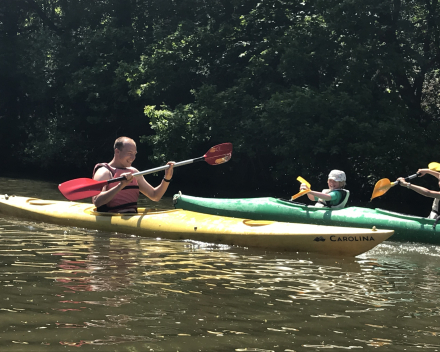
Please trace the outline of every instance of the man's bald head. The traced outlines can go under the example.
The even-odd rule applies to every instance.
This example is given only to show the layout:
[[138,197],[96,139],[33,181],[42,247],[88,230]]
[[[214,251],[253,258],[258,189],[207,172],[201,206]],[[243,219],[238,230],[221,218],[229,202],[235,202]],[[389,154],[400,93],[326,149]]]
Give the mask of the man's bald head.
[[123,136],[116,139],[114,145],[114,150],[118,149],[118,150],[122,151],[124,145],[128,143],[136,145],[136,144],[133,139],[132,139],[128,137]]

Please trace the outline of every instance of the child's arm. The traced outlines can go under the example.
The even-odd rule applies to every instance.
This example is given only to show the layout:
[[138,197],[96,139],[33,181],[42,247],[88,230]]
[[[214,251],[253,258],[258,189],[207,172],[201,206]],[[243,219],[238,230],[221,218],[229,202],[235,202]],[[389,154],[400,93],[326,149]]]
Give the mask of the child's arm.
[[[326,201],[327,201],[331,200],[331,196],[325,193],[309,190],[311,191],[307,193],[308,198],[312,201],[318,201],[314,198],[317,197]],[[300,188],[300,192],[301,191],[309,189],[306,184],[301,184]]]
[[315,197],[322,199],[326,201],[330,201],[332,198],[330,194],[315,191],[311,191],[308,193],[307,194],[310,200],[316,200]]

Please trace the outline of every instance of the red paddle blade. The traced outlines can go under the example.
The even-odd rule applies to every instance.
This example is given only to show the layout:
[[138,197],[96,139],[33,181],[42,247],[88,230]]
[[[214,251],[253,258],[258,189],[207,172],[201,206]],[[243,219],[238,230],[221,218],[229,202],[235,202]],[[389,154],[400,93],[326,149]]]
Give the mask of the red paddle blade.
[[72,201],[87,198],[92,197],[99,194],[104,186],[107,184],[107,180],[101,181],[97,181],[92,179],[86,178],[79,178],[77,179],[71,180],[60,184],[58,187],[60,191],[67,199]]
[[206,162],[211,165],[217,165],[222,164],[230,160],[232,155],[232,143],[224,143],[215,146],[211,148],[210,149],[203,157]]

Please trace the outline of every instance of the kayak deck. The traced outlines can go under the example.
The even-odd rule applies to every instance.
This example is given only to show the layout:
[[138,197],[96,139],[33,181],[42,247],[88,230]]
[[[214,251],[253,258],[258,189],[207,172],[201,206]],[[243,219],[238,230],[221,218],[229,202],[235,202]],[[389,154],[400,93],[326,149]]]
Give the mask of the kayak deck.
[[156,210],[140,208],[138,213],[103,213],[97,212],[92,204],[72,202],[44,200],[33,198],[0,195],[0,213],[12,216],[62,225],[72,226],[111,232],[120,232],[149,237],[157,237],[175,240],[193,240],[205,242],[260,248],[279,251],[312,252],[331,255],[356,256],[369,250],[387,239],[393,234],[393,230],[364,229],[358,228],[314,225],[227,217],[212,215],[177,209],[165,210]]

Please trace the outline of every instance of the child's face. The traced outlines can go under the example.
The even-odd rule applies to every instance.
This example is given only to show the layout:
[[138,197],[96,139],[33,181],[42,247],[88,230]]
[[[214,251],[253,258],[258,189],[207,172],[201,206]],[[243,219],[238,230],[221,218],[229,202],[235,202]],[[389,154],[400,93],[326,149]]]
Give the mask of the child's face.
[[341,187],[340,186],[341,182],[333,180],[334,179],[328,179],[328,185],[331,190],[333,189],[337,189]]

